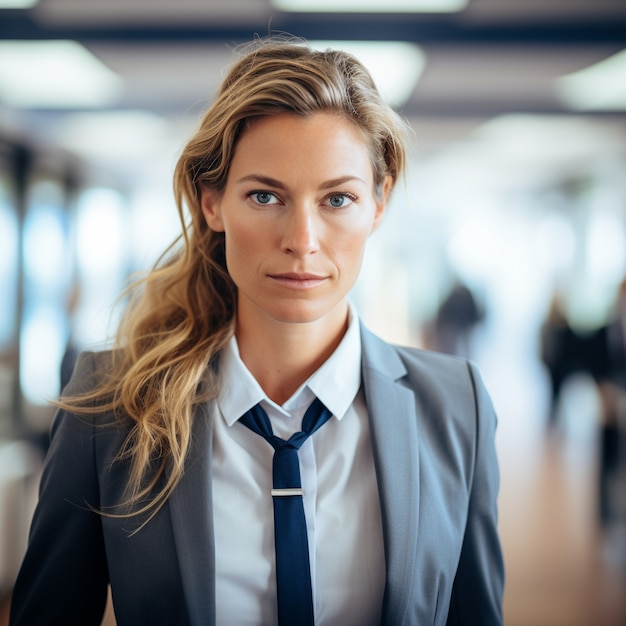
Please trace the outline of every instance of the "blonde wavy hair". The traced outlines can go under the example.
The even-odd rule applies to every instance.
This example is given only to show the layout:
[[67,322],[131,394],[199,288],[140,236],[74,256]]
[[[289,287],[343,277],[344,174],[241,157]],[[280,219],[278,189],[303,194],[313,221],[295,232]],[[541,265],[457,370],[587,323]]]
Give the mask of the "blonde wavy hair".
[[380,194],[387,175],[395,184],[405,166],[407,125],[381,98],[367,70],[356,58],[342,51],[315,51],[302,41],[267,38],[246,47],[223,80],[215,101],[205,113],[196,133],[185,146],[174,170],[174,193],[183,229],[182,234],[166,251],[149,274],[132,286],[130,303],[121,322],[107,375],[102,376],[97,388],[79,396],[61,398],[59,405],[76,413],[112,412],[132,428],[116,460],[129,460],[131,469],[123,517],[148,512],[150,519],[165,502],[183,475],[186,455],[190,448],[194,407],[217,396],[217,369],[211,365],[234,331],[237,292],[226,268],[224,234],[210,230],[205,221],[200,204],[201,186],[221,193],[225,186],[238,139],[254,119],[289,112],[305,116],[321,111],[338,113],[357,126],[370,148],[376,195]]

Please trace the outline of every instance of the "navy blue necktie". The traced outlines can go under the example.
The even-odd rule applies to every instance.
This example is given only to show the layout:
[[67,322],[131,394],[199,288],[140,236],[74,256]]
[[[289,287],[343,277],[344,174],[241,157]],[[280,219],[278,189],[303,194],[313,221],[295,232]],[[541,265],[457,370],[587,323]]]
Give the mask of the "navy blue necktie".
[[243,424],[266,439],[275,450],[273,460],[273,495],[278,615],[279,626],[313,626],[314,620],[308,542],[302,495],[298,451],[305,440],[331,418],[331,412],[316,398],[306,411],[302,424],[302,431],[294,434],[286,441],[274,435],[269,418],[260,405],[256,405],[240,419]]

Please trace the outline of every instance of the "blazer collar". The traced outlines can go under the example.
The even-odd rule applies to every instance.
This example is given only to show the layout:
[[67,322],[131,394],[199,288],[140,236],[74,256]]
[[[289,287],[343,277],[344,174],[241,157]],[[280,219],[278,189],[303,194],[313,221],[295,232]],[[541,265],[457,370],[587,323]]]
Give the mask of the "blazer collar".
[[417,543],[420,495],[419,489],[418,426],[414,391],[401,383],[407,371],[395,348],[379,339],[362,326],[362,362],[364,391],[371,428],[374,460],[379,486],[386,565],[386,586],[384,594],[382,624],[405,624],[417,560]]

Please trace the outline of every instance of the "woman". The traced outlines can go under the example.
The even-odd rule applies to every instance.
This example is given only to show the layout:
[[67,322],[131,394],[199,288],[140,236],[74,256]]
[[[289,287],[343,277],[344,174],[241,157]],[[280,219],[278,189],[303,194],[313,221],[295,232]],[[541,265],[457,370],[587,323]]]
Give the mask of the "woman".
[[[357,279],[367,239],[381,221],[388,197],[405,165],[404,124],[381,100],[364,66],[344,52],[315,52],[300,42],[266,41],[256,45],[234,64],[196,134],[182,152],[175,173],[175,192],[183,225],[185,206],[191,214],[181,241],[144,280],[121,325],[115,352],[82,355],[56,415],[29,546],[13,595],[12,624],[99,624],[109,583],[119,625],[196,624],[500,624],[503,569],[496,529],[497,466],[493,439],[496,416],[475,368],[464,361],[387,344],[363,328],[346,297]],[[298,476],[282,484],[285,462]]]

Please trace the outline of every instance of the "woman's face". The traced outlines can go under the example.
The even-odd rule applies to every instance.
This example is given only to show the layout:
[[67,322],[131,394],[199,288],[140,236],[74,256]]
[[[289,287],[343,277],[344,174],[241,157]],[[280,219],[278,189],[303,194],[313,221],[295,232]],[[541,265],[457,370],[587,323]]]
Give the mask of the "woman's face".
[[202,191],[202,209],[209,228],[225,233],[227,268],[238,290],[238,323],[262,324],[270,319],[279,322],[300,324],[321,321],[341,325],[345,323],[347,307],[346,298],[358,276],[367,239],[381,220],[392,179],[386,181],[382,200],[377,200],[374,194],[373,172],[367,145],[353,124],[340,116],[321,112],[304,117],[286,113],[257,120],[243,134],[237,144],[224,191],[220,195],[208,190]]

